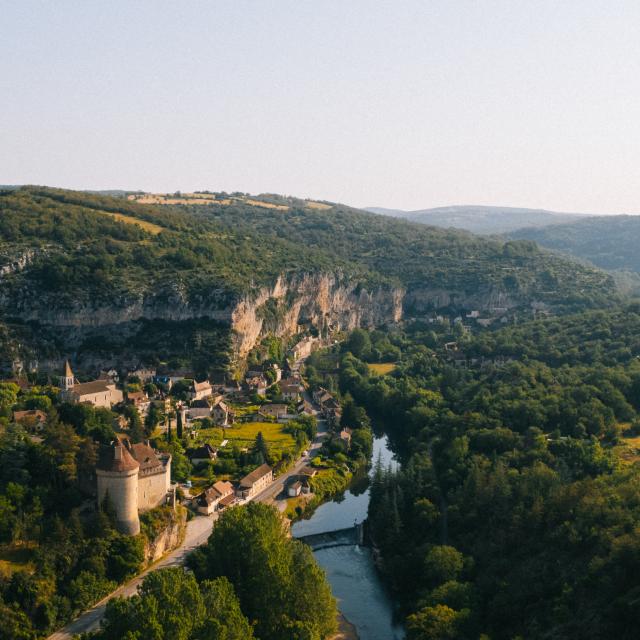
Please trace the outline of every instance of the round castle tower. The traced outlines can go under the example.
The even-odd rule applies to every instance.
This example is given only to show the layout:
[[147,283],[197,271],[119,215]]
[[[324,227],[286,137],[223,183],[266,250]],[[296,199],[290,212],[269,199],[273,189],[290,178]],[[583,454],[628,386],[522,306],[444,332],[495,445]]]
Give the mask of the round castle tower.
[[135,535],[140,532],[140,524],[138,516],[138,480],[139,464],[133,457],[123,443],[118,441],[104,449],[96,467],[98,499],[100,505],[107,494],[116,512],[116,524],[118,531],[124,534]]

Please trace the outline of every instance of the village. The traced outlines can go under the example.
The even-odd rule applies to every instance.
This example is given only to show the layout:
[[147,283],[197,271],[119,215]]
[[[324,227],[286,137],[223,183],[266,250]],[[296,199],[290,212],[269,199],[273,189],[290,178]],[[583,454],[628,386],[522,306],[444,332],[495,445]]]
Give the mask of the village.
[[[82,522],[109,521],[105,534],[114,546],[131,543],[137,561],[101,595],[106,597],[93,608],[84,607],[84,613],[50,636],[50,640],[67,640],[96,628],[109,601],[118,596],[132,597],[148,574],[161,568],[184,564],[195,549],[206,545],[221,514],[256,501],[275,508],[280,514],[287,538],[292,536],[290,525],[349,487],[355,473],[366,468],[370,457],[371,432],[348,420],[354,405],[333,392],[334,382],[306,379],[306,360],[314,353],[337,352],[337,340],[306,337],[274,357],[263,343],[249,357],[243,370],[231,374],[197,374],[185,367],[140,363],[127,367],[112,367],[93,371],[70,357],[48,370],[16,374],[0,381],[0,426],[4,435],[61,461],[57,473],[72,473],[74,511]],[[9,576],[28,567],[39,547],[35,541],[25,545],[7,544],[0,548],[0,570]],[[339,615],[340,632],[334,639],[355,637],[351,624]],[[66,468],[65,451],[74,451],[73,466]]]
[[[271,361],[249,367],[240,381],[198,379],[187,371],[174,372],[141,365],[128,371],[106,370],[89,380],[79,381],[68,359],[46,389],[19,379],[2,381],[19,389],[11,420],[25,429],[34,441],[41,441],[48,421],[47,403],[66,416],[75,407],[111,420],[113,437],[97,439],[98,453],[92,481],[86,490],[98,508],[110,503],[120,534],[138,535],[141,515],[159,507],[182,505],[194,516],[214,518],[223,510],[255,499],[270,502],[289,516],[299,514],[313,497],[315,483],[326,473],[336,473],[335,464],[322,444],[333,441],[333,450],[348,452],[352,430],[340,427],[341,408],[337,399],[324,388],[309,389],[300,372],[300,364],[310,351],[309,343],[292,353],[299,358],[282,368]],[[30,400],[33,395],[54,399],[51,403]],[[348,467],[337,469],[346,476]]]

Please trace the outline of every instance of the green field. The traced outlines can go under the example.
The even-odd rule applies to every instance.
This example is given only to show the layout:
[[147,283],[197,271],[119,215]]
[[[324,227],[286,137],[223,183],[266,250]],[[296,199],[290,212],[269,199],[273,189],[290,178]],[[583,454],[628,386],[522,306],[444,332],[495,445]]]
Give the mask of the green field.
[[396,368],[396,364],[392,363],[370,363],[367,365],[371,375],[376,376],[381,376],[386,375],[392,372]]
[[284,424],[270,422],[248,422],[244,423],[237,423],[224,429],[218,428],[200,429],[195,441],[196,445],[208,443],[218,447],[224,438],[229,440],[228,448],[236,444],[239,448],[251,447],[258,433],[261,431],[267,443],[274,454],[280,454],[285,451],[293,451],[295,447],[295,442],[293,437],[283,431]]

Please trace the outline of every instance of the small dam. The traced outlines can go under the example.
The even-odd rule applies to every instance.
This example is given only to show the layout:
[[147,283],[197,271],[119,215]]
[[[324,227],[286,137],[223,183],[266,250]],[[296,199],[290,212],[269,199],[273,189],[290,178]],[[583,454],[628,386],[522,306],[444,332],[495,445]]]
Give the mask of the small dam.
[[364,546],[364,529],[363,522],[352,527],[302,536],[295,538],[310,547],[314,551],[336,547],[349,546]]

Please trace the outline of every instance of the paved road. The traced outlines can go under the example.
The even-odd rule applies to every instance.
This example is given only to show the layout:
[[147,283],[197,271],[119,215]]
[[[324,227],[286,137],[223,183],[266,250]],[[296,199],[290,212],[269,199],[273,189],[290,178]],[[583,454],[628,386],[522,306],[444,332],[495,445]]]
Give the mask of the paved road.
[[198,546],[206,542],[212,530],[213,524],[218,514],[209,517],[197,517],[187,523],[187,528],[184,542],[172,552],[127,583],[120,587],[68,625],[59,631],[50,636],[48,640],[70,640],[75,635],[97,629],[105,611],[107,602],[111,599],[118,596],[127,597],[134,595],[145,576],[150,572],[162,567],[173,566],[183,564],[188,554]]
[[[163,567],[182,565],[185,561],[187,556],[197,547],[205,543],[209,537],[218,514],[216,513],[209,517],[198,516],[187,523],[187,529],[184,542],[175,550],[127,583],[123,585],[62,629],[50,636],[47,640],[70,640],[77,634],[84,633],[97,629],[105,611],[107,602],[117,596],[128,597],[134,595],[145,576],[150,572]],[[318,420],[318,435],[309,448],[309,456],[300,458],[293,467],[284,474],[280,476],[267,488],[252,499],[261,502],[272,502],[283,490],[284,485],[291,476],[299,473],[302,467],[306,465],[313,456],[315,451],[320,447],[325,436],[327,427],[325,421]]]

